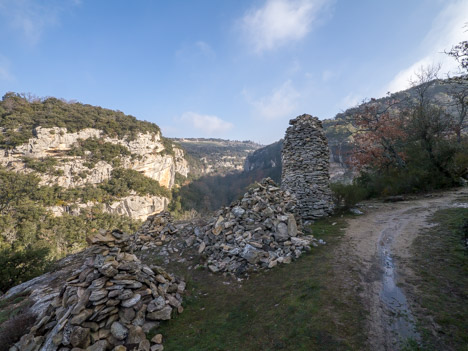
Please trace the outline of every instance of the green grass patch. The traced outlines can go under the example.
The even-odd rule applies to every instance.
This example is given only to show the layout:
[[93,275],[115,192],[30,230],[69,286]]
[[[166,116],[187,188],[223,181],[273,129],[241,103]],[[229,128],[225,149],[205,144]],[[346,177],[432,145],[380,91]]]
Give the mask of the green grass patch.
[[340,241],[345,223],[344,218],[329,218],[315,223],[311,228],[315,236],[324,240],[329,244],[316,248],[289,265],[281,265],[271,270],[252,275],[250,279],[239,282],[203,271],[195,270],[185,272],[188,283],[188,296],[184,297],[185,312],[153,331],[149,337],[157,333],[163,333],[165,350],[363,350],[364,341],[364,310],[357,296],[342,286],[333,267],[335,260],[333,249]]
[[[421,233],[412,245],[413,258],[410,262],[411,266],[418,278],[413,283],[412,293],[416,295],[422,308],[417,312],[420,322],[420,330],[424,340],[423,344],[429,349],[440,350],[444,349],[457,350],[468,350],[467,318],[468,314],[468,251],[465,246],[463,227],[468,217],[468,208],[452,208],[437,211],[431,220],[437,225]],[[432,335],[433,321],[437,325],[436,329],[437,335]]]

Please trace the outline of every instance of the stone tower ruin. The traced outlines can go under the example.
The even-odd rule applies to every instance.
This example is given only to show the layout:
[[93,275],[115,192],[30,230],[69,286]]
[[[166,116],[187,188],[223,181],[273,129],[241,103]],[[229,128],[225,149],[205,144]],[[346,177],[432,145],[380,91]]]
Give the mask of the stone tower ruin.
[[286,132],[282,152],[282,170],[281,187],[296,196],[297,203],[296,212],[302,219],[310,220],[319,218],[331,214],[334,208],[329,181],[329,150],[327,140],[324,134],[321,121],[316,117],[305,114],[289,121],[290,126]]

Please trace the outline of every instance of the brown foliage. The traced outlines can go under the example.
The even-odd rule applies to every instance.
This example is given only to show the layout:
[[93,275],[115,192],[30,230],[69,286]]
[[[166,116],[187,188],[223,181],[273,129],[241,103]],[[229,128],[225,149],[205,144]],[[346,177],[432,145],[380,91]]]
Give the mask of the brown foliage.
[[11,346],[18,341],[21,337],[27,333],[34,324],[36,320],[36,318],[29,309],[25,311],[23,311],[11,318],[0,326],[0,351],[8,351]]
[[387,167],[391,165],[401,167],[405,167],[405,155],[400,146],[407,140],[408,136],[405,129],[405,121],[402,114],[396,114],[392,113],[391,108],[397,104],[394,101],[387,103],[383,108],[374,103],[372,98],[370,103],[365,105],[361,111],[352,115],[352,121],[358,131],[354,134],[355,148],[351,162],[358,170],[370,165],[380,167]]

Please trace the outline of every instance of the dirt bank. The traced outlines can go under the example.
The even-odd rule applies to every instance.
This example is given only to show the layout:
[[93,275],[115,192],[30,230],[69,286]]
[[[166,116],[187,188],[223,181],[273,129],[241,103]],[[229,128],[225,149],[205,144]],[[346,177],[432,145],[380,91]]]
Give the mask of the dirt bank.
[[[361,281],[361,287],[348,287],[360,292],[361,298],[369,312],[367,335],[369,350],[398,350],[405,339],[419,340],[419,336],[414,327],[415,323],[411,310],[412,298],[406,294],[400,287],[406,278],[414,274],[402,263],[410,254],[410,245],[421,230],[430,226],[428,219],[435,211],[452,206],[459,198],[468,196],[467,188],[447,192],[427,195],[423,197],[394,203],[368,202],[362,208],[364,215],[351,219],[344,238],[336,253],[337,263],[335,268],[345,274],[351,265],[357,268]],[[395,262],[396,257],[400,258]]]

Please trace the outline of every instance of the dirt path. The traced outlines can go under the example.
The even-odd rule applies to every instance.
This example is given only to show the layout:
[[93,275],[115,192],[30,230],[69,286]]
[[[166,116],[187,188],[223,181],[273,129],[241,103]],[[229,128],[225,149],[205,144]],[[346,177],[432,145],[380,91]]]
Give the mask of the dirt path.
[[413,273],[406,267],[394,261],[395,256],[403,258],[409,257],[409,249],[412,242],[420,230],[429,226],[428,219],[435,211],[452,206],[458,197],[467,196],[468,188],[432,195],[413,200],[394,203],[367,203],[363,209],[365,214],[349,221],[343,243],[338,249],[338,268],[345,272],[352,267],[357,267],[361,280],[361,287],[348,287],[360,292],[362,299],[367,306],[369,313],[367,343],[370,350],[400,350],[401,342],[409,338],[416,340],[420,338],[414,327],[415,321],[410,309],[411,303],[399,287],[399,283]]

